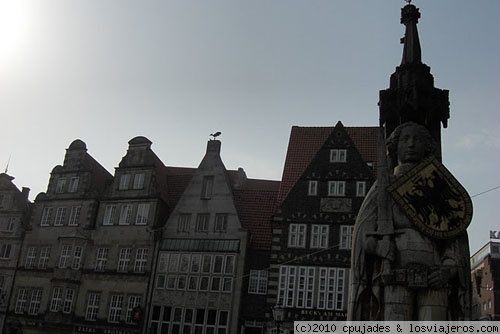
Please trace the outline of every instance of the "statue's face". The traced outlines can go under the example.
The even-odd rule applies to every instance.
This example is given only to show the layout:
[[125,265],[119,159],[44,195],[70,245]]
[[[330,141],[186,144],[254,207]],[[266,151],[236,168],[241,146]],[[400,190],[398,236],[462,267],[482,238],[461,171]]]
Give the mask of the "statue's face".
[[398,143],[397,154],[399,163],[417,163],[423,160],[425,152],[426,145],[422,136],[418,132],[418,128],[411,126],[404,128],[401,132]]

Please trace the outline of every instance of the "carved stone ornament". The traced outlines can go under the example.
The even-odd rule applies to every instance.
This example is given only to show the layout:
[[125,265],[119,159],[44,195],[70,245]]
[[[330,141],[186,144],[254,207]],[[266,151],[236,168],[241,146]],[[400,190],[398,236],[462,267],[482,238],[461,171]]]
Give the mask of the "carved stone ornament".
[[387,190],[411,222],[423,233],[433,238],[442,239],[453,238],[465,231],[472,219],[472,202],[467,192],[451,173],[435,157],[425,160],[390,185]]

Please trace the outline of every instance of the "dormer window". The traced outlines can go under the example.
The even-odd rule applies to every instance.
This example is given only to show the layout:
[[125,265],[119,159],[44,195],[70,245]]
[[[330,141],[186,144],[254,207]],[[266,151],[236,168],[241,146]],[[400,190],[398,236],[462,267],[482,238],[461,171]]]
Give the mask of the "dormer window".
[[331,149],[330,152],[330,162],[346,162],[346,157],[347,153],[346,149]]
[[56,188],[55,192],[58,193],[63,193],[65,189],[66,183],[66,178],[59,178],[57,181]]
[[213,187],[214,177],[212,176],[205,176],[203,179],[202,184],[201,199],[210,199],[212,196]]
[[143,189],[144,187],[144,173],[136,173],[134,177],[133,189]]
[[77,192],[78,188],[79,181],[79,177],[72,177],[70,180],[70,182],[68,192],[72,193]]

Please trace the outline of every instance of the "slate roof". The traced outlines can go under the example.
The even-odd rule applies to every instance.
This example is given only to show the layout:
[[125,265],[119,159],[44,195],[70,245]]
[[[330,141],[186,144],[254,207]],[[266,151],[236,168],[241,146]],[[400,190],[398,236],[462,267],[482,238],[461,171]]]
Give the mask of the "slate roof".
[[[282,176],[281,185],[278,196],[277,203],[281,204],[316,154],[325,142],[335,127],[305,127],[293,126],[291,131],[285,163]],[[365,161],[376,163],[376,150],[378,127],[344,127],[344,128],[353,141],[356,147]]]

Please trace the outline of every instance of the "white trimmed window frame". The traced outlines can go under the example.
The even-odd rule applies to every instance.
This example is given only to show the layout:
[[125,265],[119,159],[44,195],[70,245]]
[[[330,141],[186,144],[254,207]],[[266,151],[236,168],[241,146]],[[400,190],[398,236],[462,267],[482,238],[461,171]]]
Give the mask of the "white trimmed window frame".
[[295,223],[289,225],[288,247],[303,248],[307,247],[306,246],[306,239],[307,225],[305,224],[295,224]]
[[311,234],[310,247],[313,248],[328,248],[329,230],[329,225],[319,225],[313,224],[311,227]]
[[308,183],[308,196],[316,196],[318,193],[318,181],[316,180],[310,180]]
[[347,150],[345,149],[331,149],[330,152],[330,162],[346,162],[347,160]]
[[346,184],[346,182],[344,181],[328,181],[328,196],[339,196],[341,197],[345,196]]

